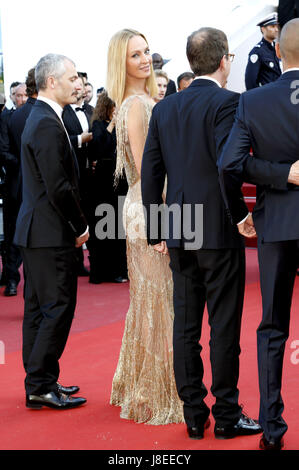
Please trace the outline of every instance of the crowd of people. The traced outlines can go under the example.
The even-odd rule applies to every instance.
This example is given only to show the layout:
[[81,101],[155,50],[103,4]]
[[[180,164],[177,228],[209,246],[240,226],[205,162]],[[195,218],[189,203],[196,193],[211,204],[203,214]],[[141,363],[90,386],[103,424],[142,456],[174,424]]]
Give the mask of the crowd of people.
[[[68,133],[78,162],[80,173],[80,195],[82,208],[87,217],[90,229],[90,238],[86,244],[88,255],[88,270],[85,264],[83,247],[77,249],[77,265],[76,269],[78,276],[89,276],[89,283],[113,282],[122,283],[128,280],[126,261],[126,253],[125,240],[98,239],[95,228],[99,218],[94,213],[99,204],[111,204],[117,213],[118,196],[125,196],[128,188],[125,174],[115,187],[114,180],[116,160],[115,105],[111,100],[103,87],[97,89],[96,107],[91,106],[95,88],[88,80],[87,72],[79,72],[78,74],[82,82],[77,94],[77,100],[75,104],[65,106],[62,117],[64,125]],[[38,96],[35,80],[35,69],[31,68],[24,83],[14,81],[10,87],[10,99],[13,105],[10,109],[3,104],[0,122],[0,148],[1,194],[3,201],[3,217],[4,239],[1,244],[2,266],[0,285],[5,286],[4,295],[8,297],[17,295],[17,288],[20,281],[19,269],[22,262],[18,248],[13,242],[16,220],[22,197],[21,174],[21,136],[28,116]],[[166,96],[177,91],[176,86],[162,69],[165,62],[159,54],[152,54],[158,56],[156,75],[159,92],[155,98],[156,103]],[[177,81],[178,91],[186,88],[194,77],[193,72],[185,72],[179,76]],[[116,225],[120,221],[115,220]]]
[[[76,305],[78,275],[88,276],[91,283],[130,281],[130,301],[119,358],[112,384],[110,404],[121,407],[121,418],[152,424],[185,423],[189,439],[202,439],[213,415],[215,421],[214,434],[217,439],[229,439],[242,435],[261,434],[260,449],[281,450],[287,425],[282,416],[281,378],[285,343],[289,333],[290,310],[299,252],[299,224],[296,217],[299,177],[297,130],[297,109],[292,99],[292,83],[299,79],[299,19],[291,19],[281,28],[278,16],[274,15],[259,23],[264,40],[250,52],[246,75],[252,89],[241,95],[226,89],[233,58],[225,33],[215,28],[201,28],[188,36],[186,51],[191,70],[180,75],[176,85],[163,70],[164,62],[160,54],[151,54],[147,38],[139,31],[125,28],[113,35],[109,44],[106,89],[100,90],[95,108],[90,107],[93,90],[86,73],[78,73],[72,60],[62,55],[47,54],[29,71],[25,83],[12,83],[10,95],[17,109],[3,109],[1,116],[1,161],[5,169],[6,187],[4,201],[5,246],[2,278],[7,296],[16,295],[21,262],[24,268],[23,362],[25,371],[26,407],[38,409],[45,406],[56,409],[74,408],[86,404],[86,399],[75,395],[79,390],[78,386],[67,387],[59,383],[59,362],[68,337]],[[260,399],[259,420],[248,417],[240,405],[238,388],[241,326],[245,283],[245,260],[244,237],[257,237],[263,311],[257,334]],[[101,203],[114,207],[118,224],[118,196],[125,196],[122,218],[127,239],[99,239],[97,231],[97,208]],[[204,306],[209,314],[213,405],[211,411],[204,400],[208,393],[203,381],[204,368],[200,344]],[[257,202],[253,216],[247,208],[240,189],[244,181],[257,185]],[[82,248],[86,244],[91,269],[86,270]],[[272,57],[263,55],[273,53],[273,41],[279,35]]]

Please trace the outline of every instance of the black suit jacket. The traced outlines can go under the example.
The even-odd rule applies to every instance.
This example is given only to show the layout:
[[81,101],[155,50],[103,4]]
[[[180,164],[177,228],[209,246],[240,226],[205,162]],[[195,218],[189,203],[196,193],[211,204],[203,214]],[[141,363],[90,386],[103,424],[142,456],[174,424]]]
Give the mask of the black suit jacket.
[[28,118],[22,135],[21,156],[23,187],[22,202],[17,221],[14,243],[21,246],[32,248],[51,247],[74,246],[76,238],[86,231],[87,224],[80,207],[78,185],[78,174],[76,158],[61,121],[53,109],[47,104],[37,99]]
[[[219,163],[220,180],[225,200],[234,222],[241,218],[239,210],[239,204],[236,205],[236,195],[244,180],[257,185],[257,201],[253,214],[258,236],[266,242],[272,242],[299,239],[299,220],[298,216],[299,198],[299,187],[287,183],[290,167],[299,157],[299,134],[298,130],[299,114],[299,95],[298,91],[299,71],[291,71],[285,73],[276,81],[263,87],[246,92],[241,97],[235,122]],[[250,147],[253,151],[253,156],[250,155]]]
[[20,204],[21,202],[22,188],[20,159],[21,151],[21,138],[25,125],[27,119],[36,100],[33,98],[29,97],[26,103],[15,111],[11,116],[8,125],[8,140],[3,148],[3,151],[5,155],[5,161],[7,162],[6,171],[6,178],[7,194]]
[[175,82],[171,79],[170,78],[168,84],[167,89],[165,95],[165,97],[170,95],[174,93],[176,93],[177,89],[176,91],[176,86]]
[[[82,147],[78,148],[78,135],[81,135],[83,131],[79,120],[75,112],[70,105],[66,105],[63,111],[62,119],[70,137],[71,142],[75,151],[80,171],[80,177],[83,178],[85,172],[87,167],[90,160],[88,144],[83,142]],[[93,111],[92,105],[84,104],[85,114],[87,118],[89,125],[89,131],[91,130],[90,125],[91,118]]]
[[14,166],[16,160],[14,156],[10,155],[8,151],[9,147],[9,123],[12,116],[15,111],[14,107],[9,110],[5,108],[5,109],[0,115],[0,164],[4,166],[5,168],[10,165]]
[[[150,210],[150,204],[161,204],[165,177],[167,173],[167,193],[166,202],[168,207],[176,203],[182,211],[173,218],[169,217],[170,228],[167,243],[168,247],[175,247],[186,246],[187,237],[183,233],[179,239],[175,233],[178,225],[183,226],[184,217],[191,215],[191,231],[202,230],[203,234],[202,247],[208,249],[231,248],[242,246],[243,242],[239,236],[237,229],[233,227],[226,213],[219,185],[217,163],[225,141],[233,124],[235,111],[239,98],[239,94],[221,88],[214,82],[210,80],[198,79],[182,92],[171,95],[163,100],[154,107],[150,124],[143,157],[141,179],[143,203],[147,211],[147,234],[149,243],[156,243],[162,236],[152,237],[150,230],[151,223]],[[195,207],[199,204],[203,205],[203,219],[198,227],[195,215]]]

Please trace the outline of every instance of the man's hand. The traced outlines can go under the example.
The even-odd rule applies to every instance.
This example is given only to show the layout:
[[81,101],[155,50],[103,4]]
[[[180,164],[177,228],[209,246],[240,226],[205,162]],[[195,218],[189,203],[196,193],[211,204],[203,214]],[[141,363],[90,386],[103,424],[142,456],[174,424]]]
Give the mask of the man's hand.
[[160,253],[165,255],[168,254],[168,249],[165,241],[163,241],[155,245],[153,245],[153,248]]
[[81,135],[81,140],[82,144],[85,143],[90,142],[92,140],[93,136],[91,132],[83,132]]
[[247,218],[242,224],[238,224],[237,226],[240,234],[244,236],[244,237],[251,238],[256,237],[256,233],[253,221],[252,214],[250,213]]
[[298,160],[291,166],[288,179],[288,182],[293,184],[295,185],[299,185],[299,160]]
[[76,248],[78,248],[82,246],[87,240],[88,242],[89,236],[89,232],[87,232],[87,233],[81,236],[76,238],[76,245],[75,243]]

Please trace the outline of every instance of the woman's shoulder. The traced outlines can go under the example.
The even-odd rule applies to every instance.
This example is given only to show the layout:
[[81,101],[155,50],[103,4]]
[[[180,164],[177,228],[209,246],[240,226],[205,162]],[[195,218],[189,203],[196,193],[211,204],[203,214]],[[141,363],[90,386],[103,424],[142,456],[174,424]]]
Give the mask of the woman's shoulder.
[[139,108],[145,108],[151,110],[152,110],[153,104],[151,98],[143,94],[134,94],[129,96],[122,102],[119,112],[123,109],[128,109],[132,107]]

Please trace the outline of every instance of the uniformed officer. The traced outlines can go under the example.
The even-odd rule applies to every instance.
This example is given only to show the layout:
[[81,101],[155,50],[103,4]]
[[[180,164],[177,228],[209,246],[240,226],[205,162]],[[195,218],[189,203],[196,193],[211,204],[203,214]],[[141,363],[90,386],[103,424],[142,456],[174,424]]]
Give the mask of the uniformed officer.
[[263,36],[262,40],[250,51],[245,74],[245,82],[247,90],[264,85],[277,79],[281,74],[281,70],[280,63],[275,51],[274,39],[276,39],[279,31],[277,13],[274,14],[257,24],[261,29]]

